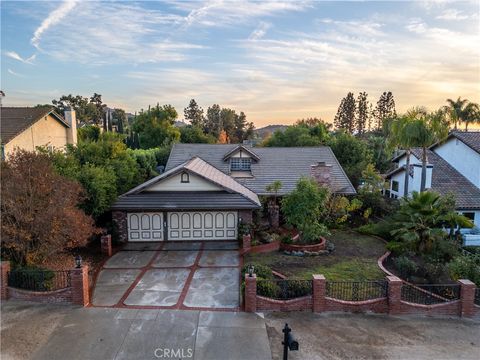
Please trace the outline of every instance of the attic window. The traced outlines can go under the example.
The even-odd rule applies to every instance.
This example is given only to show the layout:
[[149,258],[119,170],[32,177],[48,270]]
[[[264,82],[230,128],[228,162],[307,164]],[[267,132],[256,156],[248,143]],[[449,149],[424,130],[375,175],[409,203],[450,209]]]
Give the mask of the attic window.
[[184,171],[181,175],[181,183],[189,183],[189,174],[185,172]]
[[230,160],[230,170],[233,171],[250,171],[251,169],[251,158],[244,158],[232,157]]

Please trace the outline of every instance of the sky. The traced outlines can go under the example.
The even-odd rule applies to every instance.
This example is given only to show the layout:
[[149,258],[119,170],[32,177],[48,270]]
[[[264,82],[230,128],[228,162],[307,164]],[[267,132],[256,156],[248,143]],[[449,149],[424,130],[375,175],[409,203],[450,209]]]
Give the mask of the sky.
[[258,127],[270,124],[289,124],[306,117],[318,117],[331,122],[342,98],[350,91],[356,94],[365,90],[374,104],[383,91],[393,91],[398,111],[421,105],[433,110],[445,104],[445,99],[461,97],[480,103],[480,0],[464,2],[440,1],[363,2],[323,1],[155,1],[117,1],[99,2],[82,0],[57,2],[37,1],[1,1],[1,88],[5,93],[4,106],[31,106],[41,103],[48,103],[64,94],[89,96],[96,91],[110,107],[121,107],[133,113],[156,103],[174,105],[182,118],[184,108],[193,97],[205,109],[215,103],[241,111]]

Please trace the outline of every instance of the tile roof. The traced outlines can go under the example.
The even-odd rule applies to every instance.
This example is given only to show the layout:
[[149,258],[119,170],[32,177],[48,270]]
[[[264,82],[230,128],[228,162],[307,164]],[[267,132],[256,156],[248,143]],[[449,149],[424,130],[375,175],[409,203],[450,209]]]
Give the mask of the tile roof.
[[126,195],[119,197],[117,201],[112,205],[111,209],[132,210],[208,210],[219,209],[223,210],[236,209],[250,209],[258,207],[242,195],[237,193],[229,193],[224,191],[214,192],[210,191],[206,192],[175,192],[169,191],[167,192],[141,192],[137,194]]
[[480,131],[475,131],[463,132],[457,131],[451,133],[451,136],[453,136],[459,139],[478,153],[480,153]]
[[[454,195],[456,200],[456,208],[461,209],[480,209],[480,190],[446,161],[436,153],[430,150],[427,150],[428,165],[429,164],[433,165],[432,174],[432,184],[431,189],[443,195],[450,193]],[[420,160],[422,156],[422,148],[412,148],[412,154]],[[403,171],[405,168],[399,168],[389,173],[388,177],[399,171]]]
[[174,174],[184,171],[188,171],[218,185],[223,188],[228,192],[238,193],[256,207],[260,206],[260,202],[257,195],[249,189],[239,183],[233,178],[220,171],[205,161],[198,157],[194,157],[184,162],[156,177],[132,189],[122,196],[129,196],[134,194],[138,194],[150,186]]
[[[336,193],[347,194],[356,194],[355,190],[335,156],[330,148],[326,146],[316,147],[257,147],[253,148],[254,153],[259,157],[259,161],[251,163],[252,178],[234,178],[237,182],[247,187],[257,194],[262,195],[268,194],[265,188],[275,180],[281,180],[282,188],[278,194],[282,195],[292,191],[301,176],[310,176],[310,166],[320,162],[332,165],[331,184],[331,190]],[[167,172],[195,156],[204,160],[225,174],[230,175],[230,166],[228,161],[224,161],[224,156],[236,148],[239,144],[174,144],[166,166]],[[247,149],[253,149],[249,146],[244,145]]]
[[53,108],[39,107],[1,107],[0,118],[0,135],[2,143],[6,144],[26,129],[46,115],[50,114],[67,127],[69,126],[62,117],[53,111]]

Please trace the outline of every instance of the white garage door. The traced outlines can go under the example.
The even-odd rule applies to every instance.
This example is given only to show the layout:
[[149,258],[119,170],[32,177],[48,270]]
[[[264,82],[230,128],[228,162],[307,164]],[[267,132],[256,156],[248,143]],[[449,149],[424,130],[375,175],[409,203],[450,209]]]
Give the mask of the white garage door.
[[220,211],[216,212],[168,212],[168,240],[235,240],[237,237],[237,212],[233,211],[227,211],[223,212]]
[[128,213],[128,237],[129,241],[160,241],[164,240],[163,231],[163,213]]

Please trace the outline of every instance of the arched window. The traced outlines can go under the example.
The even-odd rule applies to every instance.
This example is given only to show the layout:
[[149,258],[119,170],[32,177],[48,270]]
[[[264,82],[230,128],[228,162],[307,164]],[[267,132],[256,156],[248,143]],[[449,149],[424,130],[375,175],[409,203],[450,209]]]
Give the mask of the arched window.
[[189,183],[189,174],[185,172],[184,171],[181,175],[181,183]]

